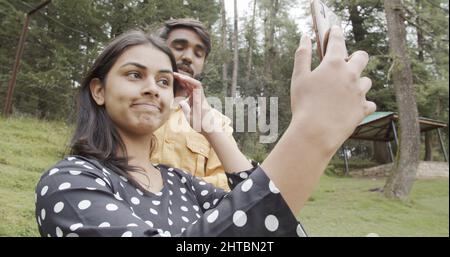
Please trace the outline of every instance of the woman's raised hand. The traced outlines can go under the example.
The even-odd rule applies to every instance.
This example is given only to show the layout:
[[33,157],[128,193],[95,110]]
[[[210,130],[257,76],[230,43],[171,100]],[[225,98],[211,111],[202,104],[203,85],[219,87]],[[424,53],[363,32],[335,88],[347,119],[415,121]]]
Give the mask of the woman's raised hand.
[[174,71],[174,76],[182,87],[188,92],[188,99],[179,102],[184,114],[192,128],[198,132],[203,133],[208,132],[213,128],[210,128],[211,124],[209,117],[211,113],[211,107],[207,102],[201,82],[195,79],[185,75],[175,72]]
[[317,68],[311,71],[311,41],[307,36],[303,36],[298,49],[295,54],[295,61],[291,84],[291,97],[292,123],[297,120],[308,121],[309,125],[301,127],[312,129],[308,132],[321,137],[329,137],[331,150],[335,150],[351,135],[358,124],[368,115],[376,110],[376,104],[366,100],[366,95],[372,84],[370,78],[360,76],[369,61],[368,53],[359,50],[348,57],[343,33],[340,27],[332,27],[330,34],[326,54],[323,60]]

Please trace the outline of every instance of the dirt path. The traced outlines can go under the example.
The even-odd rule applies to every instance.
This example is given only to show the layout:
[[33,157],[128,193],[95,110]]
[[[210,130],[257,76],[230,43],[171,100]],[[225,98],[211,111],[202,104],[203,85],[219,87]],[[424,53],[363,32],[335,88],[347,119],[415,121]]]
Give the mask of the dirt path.
[[[417,174],[418,179],[443,178],[449,178],[449,167],[447,162],[429,162],[421,161],[419,164],[419,168]],[[364,169],[356,170],[350,170],[349,175],[355,177],[379,177],[388,176],[390,171],[392,168],[393,164],[392,163]]]

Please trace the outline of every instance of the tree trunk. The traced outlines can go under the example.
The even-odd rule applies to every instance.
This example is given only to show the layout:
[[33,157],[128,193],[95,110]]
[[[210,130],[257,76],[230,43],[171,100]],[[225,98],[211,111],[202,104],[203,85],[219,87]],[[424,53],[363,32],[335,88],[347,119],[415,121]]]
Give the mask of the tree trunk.
[[237,0],[234,0],[234,22],[233,43],[234,50],[233,61],[233,69],[232,80],[231,93],[231,97],[236,97],[237,86],[238,68],[238,61],[239,63],[238,54],[238,17]]
[[425,152],[424,161],[433,161],[432,152],[432,131],[427,131],[425,134]]
[[350,20],[352,24],[352,29],[356,43],[357,43],[364,40],[365,34],[367,33],[364,28],[363,25],[363,21],[364,21],[360,14],[360,13],[357,8],[359,6],[355,3],[353,3],[349,8]]
[[409,194],[416,176],[419,162],[420,140],[420,135],[417,106],[414,94],[413,81],[410,63],[406,47],[406,32],[404,15],[401,0],[384,0],[384,4],[387,22],[390,51],[393,58],[393,80],[398,107],[400,128],[399,129],[399,146],[398,155],[391,175],[388,179],[384,188],[384,192],[385,196],[391,198],[406,199]]
[[[422,31],[419,29],[417,29],[417,40],[419,52],[418,53],[418,57],[419,61],[423,62],[424,60],[424,40]],[[420,23],[419,19],[417,22],[420,24]]]
[[[220,0],[221,8],[221,35],[222,51],[226,54],[228,48],[227,43],[227,29],[226,12],[225,7],[224,0]],[[223,90],[224,94],[222,95],[228,95],[228,64],[226,56],[224,56],[223,61],[224,59],[222,66],[222,74]]]
[[373,141],[373,150],[374,148],[373,154],[373,158],[377,163],[381,164],[385,164],[390,162],[390,154],[387,147],[386,142]]
[[254,0],[253,9],[253,13],[251,23],[249,42],[248,57],[247,68],[246,79],[247,83],[250,79],[252,67],[252,63],[253,51],[255,40],[255,27],[256,7],[256,0]]
[[[421,21],[420,18],[416,18],[416,23],[418,28],[416,29],[417,33],[418,58],[418,59],[422,64],[424,61],[424,39],[422,30],[420,29],[421,25]],[[424,161],[432,161],[432,136],[431,131],[429,131],[425,133],[425,152]],[[422,1],[420,0],[416,0],[416,4],[417,6],[418,12],[417,16],[421,16],[420,15],[422,11]],[[427,85],[422,85],[425,86]]]
[[264,80],[265,87],[271,81],[273,80],[273,65],[276,54],[274,43],[275,25],[275,20],[279,7],[279,0],[273,0],[271,3],[268,18],[267,16],[264,24],[265,28],[265,43],[264,74]]

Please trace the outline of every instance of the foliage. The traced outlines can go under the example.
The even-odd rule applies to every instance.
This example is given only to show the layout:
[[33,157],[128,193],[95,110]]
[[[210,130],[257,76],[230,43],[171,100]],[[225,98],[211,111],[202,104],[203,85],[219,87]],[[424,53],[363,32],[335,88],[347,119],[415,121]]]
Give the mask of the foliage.
[[[173,17],[181,18],[186,17],[201,19],[207,26],[211,26],[218,18],[218,4],[205,0],[192,0],[183,5],[183,1],[175,0],[166,1],[128,0],[113,1],[109,0],[90,0],[68,1],[56,0],[31,16],[30,24],[20,68],[14,93],[13,106],[15,113],[26,113],[34,115],[40,118],[55,119],[67,119],[73,108],[73,101],[77,86],[81,83],[84,74],[104,44],[113,37],[129,29],[136,28],[145,28],[153,24],[157,25]],[[0,53],[0,91],[1,103],[4,102],[9,77],[14,59],[14,55],[17,44],[24,19],[24,14],[42,1],[18,1],[0,0],[0,23],[4,29],[0,33],[0,43],[2,47]]]
[[[74,96],[84,74],[104,44],[120,33],[131,28],[158,28],[166,19],[190,17],[196,18],[205,23],[211,32],[213,49],[207,61],[204,81],[207,95],[225,98],[228,88],[224,88],[222,77],[222,64],[228,64],[228,78],[232,73],[232,19],[228,19],[226,40],[230,43],[228,48],[221,47],[220,20],[220,6],[218,0],[173,0],[161,1],[139,0],[84,0],[72,1],[54,0],[46,7],[32,15],[13,98],[13,110],[16,115],[27,114],[43,119],[73,121]],[[297,6],[302,9],[302,19],[309,20],[309,0],[277,0],[278,6],[273,19],[269,21],[274,1],[257,0],[255,31],[251,30],[253,1],[249,1],[249,10],[245,16],[239,18],[239,63],[238,86],[240,97],[257,96],[278,97],[278,107],[279,138],[287,128],[291,116],[289,90],[295,50],[302,32],[313,34],[311,27],[300,28],[288,11]],[[407,11],[409,56],[412,63],[419,112],[421,116],[448,121],[449,106],[448,91],[448,0],[410,0],[403,3]],[[391,76],[392,60],[388,53],[388,41],[382,0],[328,0],[327,2],[342,19],[346,34],[347,47],[350,53],[362,48],[372,56],[364,74],[374,81],[367,98],[376,102],[379,111],[397,111]],[[0,46],[0,103],[4,103],[8,84],[25,13],[42,1],[38,0],[23,1],[0,0]],[[252,132],[238,132],[235,137],[248,156],[266,156],[275,143],[254,147],[260,134]],[[274,43],[272,49],[267,49],[266,40],[272,33]],[[267,79],[265,68],[271,62],[271,77]],[[313,53],[313,67],[318,64],[317,56]],[[246,65],[251,54],[252,62],[249,71]],[[444,131],[444,139],[448,143],[448,127]],[[254,139],[253,147],[249,144],[248,139]],[[433,147],[440,146],[436,140]],[[268,30],[272,23],[273,31]],[[253,47],[249,53],[250,43]]]

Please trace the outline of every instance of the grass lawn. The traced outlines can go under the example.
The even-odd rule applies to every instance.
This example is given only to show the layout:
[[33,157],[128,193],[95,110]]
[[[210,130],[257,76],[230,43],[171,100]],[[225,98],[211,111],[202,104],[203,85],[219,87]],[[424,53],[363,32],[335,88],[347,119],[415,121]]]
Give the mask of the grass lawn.
[[[370,233],[376,233],[381,236],[449,236],[449,179],[424,180],[416,181],[409,201],[405,202],[395,201],[386,199],[378,193],[368,192],[371,189],[384,186],[384,179],[375,180],[371,179],[342,178],[323,176],[319,185],[301,213],[299,217],[308,233],[312,236],[365,236]],[[34,215],[34,188],[41,174],[49,167],[61,158],[72,129],[61,122],[45,122],[30,118],[15,118],[6,120],[0,117],[0,236],[39,236]]]
[[61,157],[71,132],[69,128],[62,122],[44,122],[29,118],[16,118],[6,120],[0,117],[0,232],[0,236],[39,236],[37,229],[37,225],[34,213],[34,205],[35,199],[34,188],[41,175],[45,170],[56,162]]
[[385,179],[374,179],[340,178],[323,176],[319,185],[303,209],[299,217],[310,236],[365,236],[372,232],[382,236],[449,236],[449,179],[417,180],[414,184],[409,200],[405,202],[386,199],[378,192],[370,192],[371,189],[384,186]]

